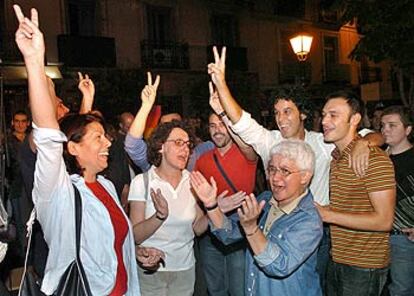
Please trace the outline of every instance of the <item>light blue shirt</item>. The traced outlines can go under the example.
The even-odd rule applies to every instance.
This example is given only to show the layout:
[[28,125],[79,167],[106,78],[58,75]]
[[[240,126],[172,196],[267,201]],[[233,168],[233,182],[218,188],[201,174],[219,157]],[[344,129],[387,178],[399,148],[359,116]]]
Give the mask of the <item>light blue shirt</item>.
[[[63,158],[63,144],[67,139],[61,131],[54,129],[38,128],[34,125],[34,141],[37,146],[37,158],[34,179],[34,185],[32,196],[36,211],[37,217],[42,227],[45,239],[49,247],[49,253],[42,285],[42,291],[48,295],[53,294],[57,287],[63,273],[76,256],[75,220],[74,213],[74,191],[72,183],[78,188],[82,202],[82,220],[80,257],[93,295],[108,295],[112,290],[115,283],[117,267],[117,259],[114,247],[114,229],[107,209],[86,185],[83,177],[76,175],[68,176]],[[126,295],[140,295],[135,254],[135,248],[132,230],[128,217],[124,214],[129,226],[129,230],[123,246],[123,258],[128,278],[128,289]],[[122,212],[113,183],[99,175],[98,180],[116,202]]]
[[[322,237],[322,221],[313,203],[313,195],[309,192],[299,203],[297,207],[289,214],[285,214],[274,222],[266,236],[267,242],[265,249],[262,253],[254,256],[251,250],[246,251],[246,295],[250,296],[273,295],[296,296],[300,295],[313,296],[322,296],[318,275],[316,271],[317,249]],[[236,241],[243,237],[236,221],[226,218],[222,229],[213,229],[213,234],[226,244]],[[266,203],[259,222],[260,230],[264,227],[271,206],[269,201],[272,197],[272,193],[268,191],[258,196],[258,202],[265,199]]]

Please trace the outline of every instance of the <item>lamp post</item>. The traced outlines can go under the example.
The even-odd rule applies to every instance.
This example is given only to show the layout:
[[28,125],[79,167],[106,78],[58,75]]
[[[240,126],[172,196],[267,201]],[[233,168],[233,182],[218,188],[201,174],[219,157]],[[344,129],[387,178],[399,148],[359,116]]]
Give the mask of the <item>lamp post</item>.
[[314,38],[310,35],[305,33],[300,33],[290,38],[290,43],[294,52],[296,55],[300,64],[302,72],[302,84],[305,84],[305,77],[306,71],[304,62],[305,62],[309,54],[313,39]]

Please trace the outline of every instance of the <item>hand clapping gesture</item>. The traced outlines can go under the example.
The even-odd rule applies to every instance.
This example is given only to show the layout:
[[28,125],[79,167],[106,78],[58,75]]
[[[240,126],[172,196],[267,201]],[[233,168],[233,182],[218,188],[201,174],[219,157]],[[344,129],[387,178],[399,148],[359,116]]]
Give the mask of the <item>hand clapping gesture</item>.
[[205,207],[211,207],[216,205],[217,201],[217,186],[215,181],[213,177],[210,178],[211,186],[210,184],[200,172],[196,171],[195,171],[191,173],[190,178],[190,182],[192,187],[201,201],[202,201]]
[[245,192],[241,191],[238,192],[232,195],[226,196],[228,192],[227,190],[221,193],[217,198],[218,205],[220,209],[223,213],[227,213],[241,206],[246,197],[247,196]]
[[252,234],[257,231],[258,228],[257,221],[265,205],[265,200],[258,203],[254,195],[251,194],[246,196],[245,200],[242,204],[242,207],[237,210],[240,219],[240,223],[244,230],[246,234]]
[[43,35],[39,29],[39,25],[38,14],[37,10],[33,8],[31,10],[31,18],[29,19],[23,15],[21,8],[17,5],[13,5],[14,10],[16,16],[19,23],[19,26],[15,34],[15,40],[26,62],[36,62],[44,64],[44,59],[45,47]]
[[223,47],[221,53],[221,57],[218,53],[218,51],[216,47],[214,45],[213,50],[215,62],[208,65],[208,73],[211,77],[212,82],[214,83],[216,87],[219,87],[225,85],[225,69],[226,51],[226,47]]
[[162,194],[160,189],[157,189],[155,192],[152,188],[150,193],[154,206],[154,207],[156,211],[156,217],[162,220],[162,221],[166,219],[167,218],[169,214],[168,203],[164,196]]
[[157,92],[158,87],[160,82],[160,77],[161,76],[157,75],[154,84],[152,82],[152,76],[150,72],[147,72],[147,84],[144,88],[141,93],[141,98],[143,106],[147,106],[152,109],[153,104],[154,104]]

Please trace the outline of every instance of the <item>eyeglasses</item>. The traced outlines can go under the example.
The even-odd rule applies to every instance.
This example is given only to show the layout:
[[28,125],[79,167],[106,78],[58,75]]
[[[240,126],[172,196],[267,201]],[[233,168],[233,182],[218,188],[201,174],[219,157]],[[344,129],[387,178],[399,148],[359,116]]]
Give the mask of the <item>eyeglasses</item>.
[[282,176],[285,177],[287,177],[291,175],[292,174],[301,172],[300,170],[296,171],[291,171],[287,169],[283,168],[278,168],[274,166],[269,166],[267,169],[269,176],[273,176],[277,174],[277,173]]
[[189,149],[193,149],[194,147],[194,142],[193,144],[190,140],[186,141],[185,141],[181,139],[172,139],[170,140],[166,140],[166,142],[174,142],[174,144],[178,147],[182,147],[186,144]]

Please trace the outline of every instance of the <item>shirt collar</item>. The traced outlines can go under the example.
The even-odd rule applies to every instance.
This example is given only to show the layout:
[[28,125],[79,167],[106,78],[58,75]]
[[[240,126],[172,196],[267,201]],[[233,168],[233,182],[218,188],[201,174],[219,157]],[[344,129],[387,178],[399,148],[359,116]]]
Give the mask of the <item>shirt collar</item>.
[[283,206],[279,206],[277,201],[276,200],[272,198],[269,202],[271,205],[273,207],[280,210],[281,211],[285,214],[290,214],[298,205],[303,198],[304,197],[308,194],[309,189],[307,187],[305,191],[303,194],[302,194],[297,198],[288,203]]
[[352,149],[357,141],[361,139],[361,136],[357,135],[355,137],[347,146],[341,153],[338,148],[336,148],[332,151],[331,155],[334,160],[338,160],[342,158],[348,159]]

